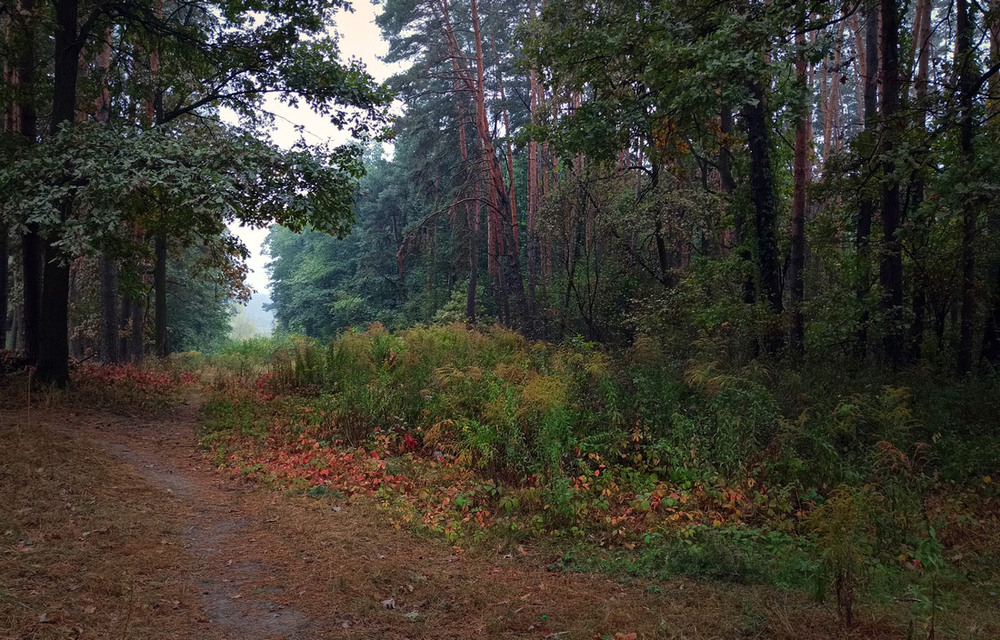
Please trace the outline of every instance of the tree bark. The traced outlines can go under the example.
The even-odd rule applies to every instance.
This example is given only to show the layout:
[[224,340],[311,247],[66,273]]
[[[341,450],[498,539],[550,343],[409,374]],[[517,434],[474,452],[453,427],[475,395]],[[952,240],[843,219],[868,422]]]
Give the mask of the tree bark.
[[[35,364],[38,358],[42,287],[42,241],[37,223],[28,223],[21,239],[22,279],[22,316],[19,322],[23,334],[16,347],[23,348],[29,363]],[[20,46],[20,54],[14,74],[16,82],[16,104],[11,107],[12,127],[20,133],[20,142],[27,147],[36,144],[38,135],[37,115],[34,102],[35,66],[35,26],[31,17],[34,11],[34,0],[19,0],[18,14],[25,17],[20,34],[23,39]]]
[[29,364],[37,364],[39,352],[39,335],[41,319],[43,251],[43,245],[37,224],[30,223],[21,239],[23,289],[22,293],[23,299],[22,311],[23,317],[23,331],[24,335],[23,344],[25,354]]
[[[863,75],[864,134],[869,142],[867,152],[871,158],[869,172],[876,172],[875,164],[878,121],[878,90],[879,4],[874,0],[868,0],[865,19],[864,63],[861,67]],[[860,358],[864,356],[867,350],[869,315],[865,300],[871,287],[870,276],[870,236],[876,205],[874,198],[866,192],[862,192],[859,199],[858,220],[856,234],[856,248],[859,267],[859,276],[856,295],[862,308],[856,335],[856,355]]]
[[[779,314],[783,312],[781,273],[778,253],[776,224],[777,220],[775,179],[770,147],[771,125],[765,90],[759,81],[752,81],[748,87],[754,103],[743,106],[743,117],[746,123],[750,161],[751,200],[755,211],[755,226],[757,250],[757,265],[759,286],[774,313]],[[774,351],[776,344],[773,340],[768,349]]]
[[121,317],[121,355],[122,361],[134,364],[141,364],[144,354],[144,304],[140,301],[127,297],[123,299]]
[[865,87],[868,76],[867,69],[867,26],[863,27],[859,16],[860,10],[856,10],[850,14],[848,24],[853,40],[856,74],[855,91],[858,108],[861,112],[862,124],[864,123]]
[[[109,364],[119,362],[121,357],[120,350],[119,322],[118,275],[116,260],[105,251],[99,258],[100,281],[101,285],[100,296],[101,318],[100,354],[102,362]],[[110,119],[110,103],[109,78],[111,43],[111,31],[106,29],[97,59],[97,69],[101,77],[101,87],[93,106],[93,115],[97,122],[107,124]]]
[[[995,257],[990,268],[989,311],[986,319],[982,349],[982,357],[996,369],[1000,369],[1000,257]],[[995,73],[988,81],[988,96],[987,100],[988,132],[994,140],[1000,139],[1000,74]],[[992,0],[990,12],[992,20],[989,26],[990,52],[989,64],[991,68],[1000,64],[1000,0]],[[987,213],[989,233],[994,244],[1000,240],[1000,216],[995,207]]]
[[[974,28],[971,4],[966,0],[956,0],[955,66],[959,71],[959,152],[965,167],[973,167],[975,160],[973,141],[974,135],[973,111],[976,91],[972,55],[972,32]],[[962,202],[962,296],[957,357],[957,370],[960,375],[966,375],[971,371],[975,320],[975,244],[977,229],[977,214],[978,206],[975,198],[965,197]],[[970,173],[965,179],[976,179]]]
[[883,246],[880,264],[880,281],[883,291],[883,306],[888,319],[884,344],[886,358],[894,367],[902,361],[903,334],[902,325],[903,295],[902,242],[898,235],[901,221],[900,181],[894,176],[896,165],[893,155],[904,125],[899,115],[901,86],[898,47],[899,33],[899,9],[895,0],[881,0],[882,104],[882,152],[884,160],[884,176],[881,198],[883,237]]
[[9,274],[8,270],[9,258],[9,228],[5,225],[0,225],[0,350],[7,349],[8,319],[9,289]]
[[[526,261],[528,294],[534,307],[538,307],[537,296],[537,289],[539,273],[539,251],[536,224],[537,213],[539,206],[539,187],[538,154],[539,150],[537,141],[533,139],[528,142],[527,177],[527,216]],[[539,90],[540,84],[537,69],[532,68],[529,74],[529,116],[533,122],[540,104]],[[529,0],[529,13],[530,19],[534,20],[536,16],[534,0]]]
[[120,345],[119,326],[118,281],[117,265],[114,259],[105,254],[99,258],[101,289],[101,335],[100,352],[102,363],[117,363],[120,359],[119,347]]
[[165,232],[161,231],[155,234],[154,241],[154,251],[155,255],[154,274],[155,305],[154,314],[154,335],[156,355],[161,358],[166,358],[169,354],[168,334],[167,279],[166,269],[167,265],[167,238]]
[[[797,354],[802,354],[804,350],[804,321],[802,311],[804,292],[805,237],[804,233],[806,206],[807,171],[809,145],[809,120],[811,112],[807,104],[803,104],[796,123],[793,165],[793,187],[791,233],[791,248],[789,270],[792,322],[790,338],[790,349]],[[805,36],[801,28],[796,36],[796,43],[799,50],[796,62],[796,78],[804,97],[808,89],[807,80],[807,62],[805,56]],[[829,136],[827,132],[826,141],[829,146]]]
[[477,0],[472,0],[470,7],[475,49],[475,93],[477,130],[479,135],[492,193],[489,200],[495,208],[495,239],[503,290],[514,295],[518,318],[513,324],[525,328],[528,321],[528,308],[516,245],[516,220],[511,219],[512,206],[490,133],[485,101],[485,69],[482,34]]
[[[918,0],[916,10],[913,33],[914,79],[914,126],[921,131],[926,131],[926,106],[929,84],[929,66],[931,42],[931,31],[930,26],[932,5],[931,0]],[[912,319],[909,330],[907,356],[910,361],[917,361],[921,356],[927,309],[927,276],[919,271],[914,274],[915,288],[912,303]],[[910,211],[916,210],[925,199],[925,184],[921,173],[918,169],[913,179]],[[927,223],[917,220],[914,226],[915,232],[923,234],[927,232]],[[925,144],[919,153],[926,154],[927,149]]]
[[47,258],[43,270],[43,297],[39,330],[40,346],[36,369],[37,376],[40,381],[63,387],[68,383],[69,376],[68,304],[70,284],[70,267],[67,257],[57,253],[53,258]]
[[[36,373],[39,380],[65,387],[69,378],[68,309],[70,260],[58,244],[60,236],[54,231],[47,234],[47,244],[43,274],[41,310],[41,322],[39,326],[39,347]],[[81,43],[78,31],[78,0],[56,0],[55,5],[55,32],[54,36],[55,54],[53,84],[52,124],[54,134],[61,126],[72,126],[75,117],[77,84]],[[70,195],[60,206],[60,219],[65,222],[72,213],[73,202]]]
[[[723,105],[720,111],[720,131],[722,138],[718,157],[721,188],[723,193],[730,197],[734,194],[737,185],[732,172],[733,158],[730,137],[734,124],[732,111],[729,105]],[[748,224],[746,212],[743,207],[734,207],[733,211],[735,243],[737,247],[737,257],[748,265],[753,263],[752,254],[747,244],[748,240],[747,228]],[[756,294],[754,279],[751,274],[747,274],[743,281],[743,302],[750,305],[755,304]]]

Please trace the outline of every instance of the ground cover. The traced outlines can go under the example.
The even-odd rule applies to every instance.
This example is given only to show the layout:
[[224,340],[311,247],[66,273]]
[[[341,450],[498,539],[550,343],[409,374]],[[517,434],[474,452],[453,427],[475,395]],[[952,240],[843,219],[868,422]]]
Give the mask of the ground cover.
[[[982,453],[996,449],[975,423],[984,417],[965,405],[971,423],[945,429],[916,389],[854,380],[829,398],[812,398],[809,384],[759,370],[726,371],[714,363],[689,363],[673,373],[652,347],[631,352],[627,370],[593,345],[546,346],[503,331],[479,333],[458,326],[422,328],[391,334],[377,327],[340,337],[328,347],[302,340],[283,343],[255,367],[241,366],[241,376],[219,378],[206,414],[204,441],[216,464],[237,476],[344,504],[375,501],[395,526],[439,537],[465,549],[487,544],[510,553],[541,540],[558,548],[549,568],[562,571],[603,571],[620,579],[695,576],[730,583],[768,585],[827,602],[850,629],[861,610],[887,610],[915,635],[976,635],[992,627],[997,598],[998,491]],[[968,401],[954,386],[939,391],[954,404]],[[980,407],[996,400],[987,394]]]
[[[122,405],[93,406],[93,396],[73,393],[41,396],[31,406],[7,401],[0,425],[6,444],[0,462],[4,491],[4,535],[0,558],[0,638],[203,638],[207,639],[326,638],[669,638],[802,637],[844,637],[833,610],[773,588],[682,580],[614,579],[597,572],[566,572],[550,566],[558,556],[550,545],[531,544],[510,550],[484,544],[460,547],[439,536],[422,536],[393,525],[377,501],[358,498],[345,502],[294,491],[278,492],[219,474],[197,445],[198,395],[187,396],[196,404],[166,406],[158,415],[139,417]],[[890,637],[898,629],[892,620],[868,614],[846,637]]]

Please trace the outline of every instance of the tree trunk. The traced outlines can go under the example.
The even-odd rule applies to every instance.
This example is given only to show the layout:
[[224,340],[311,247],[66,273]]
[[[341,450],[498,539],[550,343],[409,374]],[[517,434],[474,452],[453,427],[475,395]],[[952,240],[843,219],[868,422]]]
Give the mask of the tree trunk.
[[[995,257],[990,269],[991,280],[989,290],[990,299],[988,315],[986,319],[982,349],[982,356],[996,369],[1000,369],[1000,257]],[[988,134],[995,140],[1000,139],[1000,73],[994,73],[988,81],[987,113],[988,117]],[[990,49],[989,68],[1000,65],[1000,0],[992,0],[990,12],[992,19],[989,29],[990,37]],[[987,214],[988,226],[991,240],[995,245],[1000,239],[1000,215],[994,206]]]
[[[848,23],[853,39],[856,75],[855,90],[858,110],[863,112],[865,107],[865,89],[868,76],[867,67],[867,49],[866,45],[868,32],[866,26],[863,28],[859,14],[861,9],[851,12]],[[861,113],[862,121],[865,117],[865,113]],[[867,22],[867,15],[871,12],[866,12],[866,24]]]
[[842,125],[841,88],[841,80],[843,76],[842,63],[843,65],[842,52],[844,47],[843,32],[843,25],[838,25],[837,37],[835,41],[834,68],[831,77],[831,85],[828,97],[827,110],[830,119],[831,141],[831,148],[825,151],[824,162],[829,158],[831,151],[840,151],[843,138]]
[[[723,105],[720,112],[720,132],[724,141],[720,144],[719,157],[718,161],[722,192],[731,198],[736,189],[736,182],[732,173],[733,158],[729,140],[733,127],[733,114],[729,105]],[[746,213],[743,207],[734,207],[730,204],[733,213],[735,242],[739,259],[749,265],[753,262],[752,254],[747,244],[748,240],[747,228],[748,224]],[[756,299],[756,293],[753,275],[747,274],[743,281],[743,302],[750,305],[754,304]]]
[[904,124],[899,116],[901,85],[899,70],[899,11],[896,0],[881,0],[882,104],[882,154],[884,159],[884,177],[881,197],[883,236],[883,246],[880,264],[880,281],[883,291],[883,305],[888,321],[884,343],[885,355],[890,364],[897,365],[902,361],[903,332],[902,327],[903,295],[902,242],[898,235],[901,222],[900,182],[892,176],[897,168],[893,155],[897,143],[900,139]]
[[[863,75],[864,134],[868,142],[867,152],[871,158],[869,171],[876,172],[874,159],[877,155],[878,101],[878,90],[879,4],[873,0],[869,0],[865,17],[865,31]],[[856,248],[859,267],[859,277],[856,295],[862,308],[856,335],[856,351],[859,358],[863,357],[867,350],[867,335],[869,315],[865,300],[871,287],[870,276],[870,240],[872,224],[876,208],[875,200],[869,193],[864,192],[860,195],[856,236]]]
[[[117,265],[115,259],[105,252],[99,257],[100,283],[101,331],[99,348],[101,361],[108,364],[120,362],[120,353],[118,285]],[[111,32],[106,29],[96,63],[101,79],[101,87],[93,106],[93,116],[97,122],[106,124],[110,118],[110,95],[108,79],[110,64],[111,42]]]
[[[666,287],[670,287],[670,261],[665,239],[662,232],[662,222],[658,212],[654,227],[654,237],[657,256],[657,261],[659,269],[659,278],[662,284]],[[660,166],[658,162],[652,162],[650,174],[650,189],[654,197],[659,186]]]
[[8,317],[9,291],[9,275],[8,271],[9,257],[9,230],[7,226],[0,224],[0,350],[7,349]]
[[[976,91],[972,54],[972,32],[974,28],[971,4],[966,0],[956,0],[955,66],[959,71],[959,150],[964,167],[973,167],[975,160],[973,143],[974,131],[973,111]],[[975,324],[975,243],[977,231],[977,215],[978,205],[975,198],[966,196],[962,202],[962,296],[957,357],[957,370],[960,375],[968,374],[972,368],[973,343]],[[966,179],[976,179],[970,174]]]
[[101,289],[101,335],[100,352],[102,363],[116,363],[120,360],[119,347],[120,340],[119,329],[118,278],[117,265],[114,259],[105,254],[99,258]]
[[[539,253],[536,223],[539,200],[538,144],[536,140],[532,139],[528,142],[527,177],[527,216],[526,261],[528,294],[534,307],[538,306],[536,289],[538,284],[539,268]],[[533,122],[540,104],[539,92],[540,84],[537,70],[532,68],[529,74],[529,116]],[[532,20],[536,17],[534,0],[529,0],[529,15]]]
[[39,352],[39,335],[41,319],[42,290],[43,246],[37,223],[28,224],[26,231],[21,240],[23,288],[22,292],[23,300],[22,308],[24,337],[23,344],[25,354],[30,364],[37,364]]
[[467,207],[467,219],[469,238],[468,242],[469,260],[469,279],[467,291],[466,312],[467,321],[471,325],[475,325],[477,320],[476,305],[479,265],[478,241],[479,225],[479,205]]
[[47,257],[43,271],[43,293],[41,315],[41,323],[39,327],[40,348],[37,363],[37,376],[40,381],[63,387],[69,382],[68,304],[70,284],[70,267],[67,257],[51,251],[57,255],[51,258]]
[[20,308],[14,308],[12,315],[12,324],[10,340],[10,349],[16,353],[22,353],[24,349],[23,310]]
[[[69,379],[68,358],[68,338],[69,256],[65,255],[58,243],[61,237],[55,232],[49,232],[43,272],[37,375],[39,380],[64,387]],[[76,97],[79,66],[80,42],[77,25],[78,0],[56,0],[55,5],[54,64],[52,118],[53,134],[62,126],[72,126],[76,109]],[[71,216],[73,205],[72,196],[68,196],[60,205],[60,217],[63,222]]]
[[127,296],[123,296],[121,300],[119,320],[118,321],[118,333],[119,341],[118,352],[121,362],[126,363],[132,363],[132,358],[131,342],[129,338],[131,334],[130,329],[130,325],[132,305],[132,300]]
[[155,305],[154,314],[154,334],[156,355],[161,358],[169,356],[167,305],[167,240],[165,232],[161,231],[156,233],[154,240],[154,251],[155,255],[154,274]]
[[512,208],[508,188],[505,184],[490,132],[485,100],[485,72],[480,21],[477,0],[472,0],[470,5],[475,49],[475,93],[477,130],[480,140],[491,191],[489,200],[495,209],[495,228],[494,233],[499,271],[499,279],[502,283],[502,290],[514,294],[518,319],[512,323],[524,329],[529,319],[528,308],[516,245],[516,220],[511,218]]
[[[754,103],[743,106],[743,117],[746,123],[750,161],[751,200],[755,211],[755,224],[757,251],[757,265],[759,286],[774,313],[779,315],[783,310],[781,271],[778,253],[776,224],[777,218],[775,180],[770,147],[771,125],[765,90],[757,80],[748,85]],[[778,343],[772,340],[768,347],[770,351],[776,350]]]
[[[22,277],[22,316],[20,320],[22,339],[18,340],[18,350],[23,349],[30,364],[37,363],[39,348],[39,330],[41,309],[43,244],[39,234],[39,226],[29,222],[21,239]],[[21,35],[23,39],[16,69],[17,103],[10,114],[16,118],[13,128],[19,131],[22,145],[31,146],[37,142],[38,134],[37,116],[34,101],[35,67],[35,29],[31,17],[34,12],[34,0],[19,0],[18,13],[25,18]]]
[[[926,103],[928,91],[931,28],[930,28],[932,0],[918,0],[916,10],[913,33],[914,79],[914,126],[921,131],[926,131]],[[925,328],[927,307],[927,276],[919,271],[914,275],[915,289],[912,304],[912,319],[909,330],[908,359],[913,362],[920,359]],[[913,179],[910,211],[916,210],[925,199],[925,185],[919,168]],[[926,234],[930,223],[915,219],[914,229],[917,234]],[[925,155],[928,149],[924,146],[918,152]],[[922,164],[922,160],[916,163]]]
[[[806,205],[807,169],[809,146],[809,120],[811,113],[807,103],[804,103],[796,121],[793,166],[793,186],[791,236],[791,249],[789,270],[792,323],[790,339],[790,347],[795,354],[804,353],[804,321],[802,313],[804,286],[805,238],[804,234]],[[804,96],[807,91],[807,62],[805,56],[805,33],[800,29],[796,36],[796,42],[799,49],[796,62],[796,79]],[[826,133],[826,142],[829,146],[829,133]]]
[[143,357],[143,326],[144,306],[141,301],[126,297],[122,301],[120,332],[121,337],[120,352],[122,361],[134,364],[141,364]]

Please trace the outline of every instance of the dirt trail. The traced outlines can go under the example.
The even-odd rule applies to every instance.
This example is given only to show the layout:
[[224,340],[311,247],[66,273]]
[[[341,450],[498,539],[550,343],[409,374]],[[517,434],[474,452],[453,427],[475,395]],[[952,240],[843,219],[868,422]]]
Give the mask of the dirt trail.
[[187,523],[182,534],[182,544],[196,559],[196,570],[191,576],[209,627],[224,637],[257,640],[272,638],[315,638],[307,616],[292,606],[280,602],[289,600],[285,589],[273,585],[277,580],[277,568],[249,559],[256,555],[256,524],[240,507],[240,501],[232,499],[239,490],[210,467],[196,448],[195,429],[199,413],[198,404],[189,403],[176,407],[165,419],[141,420],[109,416],[76,424],[74,430],[132,467],[152,484],[179,500],[186,514]]
[[[88,554],[124,554],[131,546],[148,555],[135,536],[163,535],[160,544],[181,553],[142,584],[148,604],[113,619],[116,637],[239,640],[345,638],[581,638],[842,638],[833,612],[808,603],[805,598],[772,589],[681,580],[657,583],[548,571],[546,551],[523,550],[515,539],[494,547],[468,551],[394,527],[383,513],[367,502],[345,504],[256,488],[215,470],[196,445],[197,403],[176,407],[155,418],[137,418],[73,407],[0,416],[0,429],[18,422],[22,431],[49,429],[57,435],[59,456],[81,456],[81,460],[65,460],[71,470],[102,463],[135,480],[121,480],[122,496],[110,493],[108,513],[123,513],[132,518],[160,519],[149,533],[137,525],[118,526],[116,542],[86,550]],[[76,624],[80,614],[64,613],[66,632],[29,637],[76,638],[106,637]],[[70,593],[59,606],[63,612],[92,610]],[[873,624],[852,637],[884,637],[882,624]],[[7,457],[41,456],[49,443]],[[157,589],[173,582],[181,596],[163,596]],[[37,563],[15,570],[17,577],[39,569]],[[0,584],[0,635],[2,639],[4,591]],[[79,520],[64,538],[79,539]],[[52,630],[43,616],[31,629]],[[62,497],[66,480],[53,491]],[[30,471],[36,463],[27,460],[22,467]]]

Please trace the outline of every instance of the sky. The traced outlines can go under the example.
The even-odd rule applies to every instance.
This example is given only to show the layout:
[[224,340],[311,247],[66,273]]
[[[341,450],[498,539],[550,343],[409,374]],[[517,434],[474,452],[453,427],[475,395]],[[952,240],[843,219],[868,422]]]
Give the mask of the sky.
[[[354,13],[342,12],[337,16],[336,29],[340,36],[341,59],[345,60],[356,58],[362,61],[376,80],[383,81],[397,70],[397,66],[385,64],[380,58],[388,52],[388,46],[374,22],[378,10],[370,0],[353,0]],[[334,144],[341,144],[349,140],[349,133],[340,131],[323,117],[317,115],[306,108],[292,108],[272,99],[266,108],[277,116],[272,137],[277,144],[288,148],[302,137],[309,143],[318,143],[330,141]],[[268,233],[268,229],[251,229],[244,227],[234,227],[233,231],[241,238],[252,254],[248,262],[250,272],[246,282],[258,293],[270,292],[265,266],[270,257],[262,255],[262,244]],[[301,135],[296,129],[297,124],[305,128]]]

